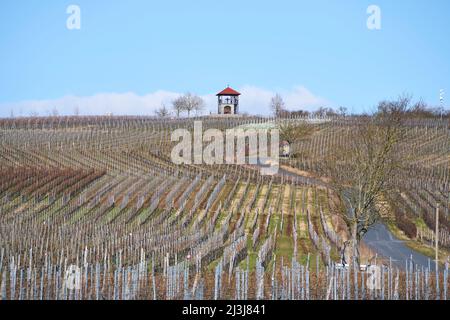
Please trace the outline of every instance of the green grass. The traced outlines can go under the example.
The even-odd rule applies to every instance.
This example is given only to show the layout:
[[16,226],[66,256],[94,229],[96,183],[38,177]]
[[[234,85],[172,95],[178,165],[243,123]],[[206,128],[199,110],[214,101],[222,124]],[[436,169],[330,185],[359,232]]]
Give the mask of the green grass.
[[420,217],[421,218],[416,218],[414,221],[415,224],[417,228],[421,228],[426,229],[424,228],[428,229],[428,227],[423,219]]
[[[256,267],[257,253],[255,252],[249,252],[248,255],[248,260],[249,270],[251,271],[255,269]],[[246,258],[240,262],[239,265],[240,269],[246,269],[247,267],[247,258]]]
[[285,235],[280,235],[277,239],[277,246],[276,244],[275,254],[279,257],[284,257],[284,258],[289,260],[290,261],[292,259],[294,250],[293,245],[293,238],[289,236]]

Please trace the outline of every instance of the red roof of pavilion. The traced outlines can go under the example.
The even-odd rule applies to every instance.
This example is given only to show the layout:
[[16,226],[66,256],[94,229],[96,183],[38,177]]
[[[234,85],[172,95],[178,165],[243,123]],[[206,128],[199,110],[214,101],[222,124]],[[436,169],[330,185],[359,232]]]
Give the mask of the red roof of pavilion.
[[241,95],[240,93],[229,87],[227,87],[227,88],[218,93],[217,96],[222,95],[237,96]]

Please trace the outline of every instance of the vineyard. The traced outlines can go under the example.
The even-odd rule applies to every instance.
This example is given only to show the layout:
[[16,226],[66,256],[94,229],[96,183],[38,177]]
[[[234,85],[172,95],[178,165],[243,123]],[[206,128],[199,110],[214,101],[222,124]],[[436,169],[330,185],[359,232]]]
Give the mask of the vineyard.
[[[338,194],[327,183],[328,170],[322,165],[327,154],[344,146],[354,136],[358,118],[315,119],[295,118],[282,120],[295,123],[309,121],[315,127],[312,136],[291,146],[295,157],[282,159],[279,174],[263,177],[256,165],[174,165],[170,157],[172,148],[171,133],[178,128],[193,129],[194,119],[160,120],[148,117],[49,117],[8,119],[0,120],[0,298],[13,300],[80,299],[100,300],[139,299],[285,299],[299,300],[320,299],[449,299],[448,258],[450,251],[450,123],[444,120],[412,120],[405,124],[405,137],[397,150],[405,159],[398,173],[390,178],[397,191],[387,194],[379,205],[381,220],[394,235],[432,260],[436,238],[435,211],[439,205],[439,272],[429,266],[418,265],[409,256],[401,259],[378,255],[373,248],[363,246],[362,263],[380,266],[381,278],[377,291],[367,287],[369,270],[353,265],[341,265],[341,253],[349,236],[344,222],[337,213],[347,209]],[[203,127],[223,130],[241,126],[261,126],[276,123],[277,119],[252,117],[218,118],[203,118]],[[75,274],[76,289],[67,285],[67,277]]]

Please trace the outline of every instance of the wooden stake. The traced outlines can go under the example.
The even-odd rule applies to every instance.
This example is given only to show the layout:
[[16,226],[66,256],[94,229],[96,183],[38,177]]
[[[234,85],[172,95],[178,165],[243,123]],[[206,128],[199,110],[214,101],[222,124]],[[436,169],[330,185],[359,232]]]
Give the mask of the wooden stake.
[[436,267],[436,273],[438,273],[438,255],[439,237],[439,204],[437,204],[436,211],[436,221],[435,240],[435,249]]

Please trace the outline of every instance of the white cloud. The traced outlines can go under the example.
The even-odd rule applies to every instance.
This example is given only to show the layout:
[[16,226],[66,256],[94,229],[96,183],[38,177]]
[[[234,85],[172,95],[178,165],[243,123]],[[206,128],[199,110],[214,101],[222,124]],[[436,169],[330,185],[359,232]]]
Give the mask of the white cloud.
[[[303,86],[296,86],[289,90],[284,89],[277,91],[270,90],[248,85],[238,89],[237,90],[241,93],[240,102],[240,111],[252,114],[267,115],[271,113],[270,106],[271,99],[277,92],[282,96],[288,110],[299,110],[299,109],[311,111],[315,110],[319,107],[324,106],[331,106],[332,104],[327,100],[314,94]],[[212,105],[216,105],[215,96]]]
[[0,104],[0,109],[4,115],[12,109],[16,115],[22,115],[26,116],[36,112],[40,115],[49,115],[55,107],[60,114],[73,114],[75,109],[78,108],[80,113],[86,115],[102,115],[111,113],[115,115],[153,115],[155,110],[159,108],[163,102],[168,106],[178,95],[177,93],[165,91],[156,91],[156,92],[140,96],[134,93],[102,93],[87,97],[67,96],[59,99],[49,100],[40,100],[26,101],[15,103],[6,103]]
[[[172,102],[181,93],[160,90],[158,91],[141,96],[131,92],[125,93],[101,93],[91,96],[82,97],[74,96],[66,96],[59,99],[47,100],[34,100],[11,103],[4,103],[0,104],[0,116],[9,116],[11,109],[16,116],[27,116],[33,113],[37,113],[40,115],[49,115],[55,107],[61,115],[73,114],[76,107],[82,115],[102,115],[111,113],[115,115],[154,115],[155,110],[159,108],[163,103],[169,108]],[[277,92],[253,86],[245,86],[236,89],[242,93],[240,107],[241,112],[247,112],[250,114],[257,114],[266,115],[270,114],[269,104],[271,99]],[[285,101],[287,109],[292,110],[298,109],[313,110],[321,106],[330,106],[330,103],[325,99],[315,95],[303,86],[296,86],[289,90],[282,90],[278,91],[282,96]],[[207,114],[217,112],[217,101],[215,93],[200,96],[205,100],[206,106],[204,113]]]

